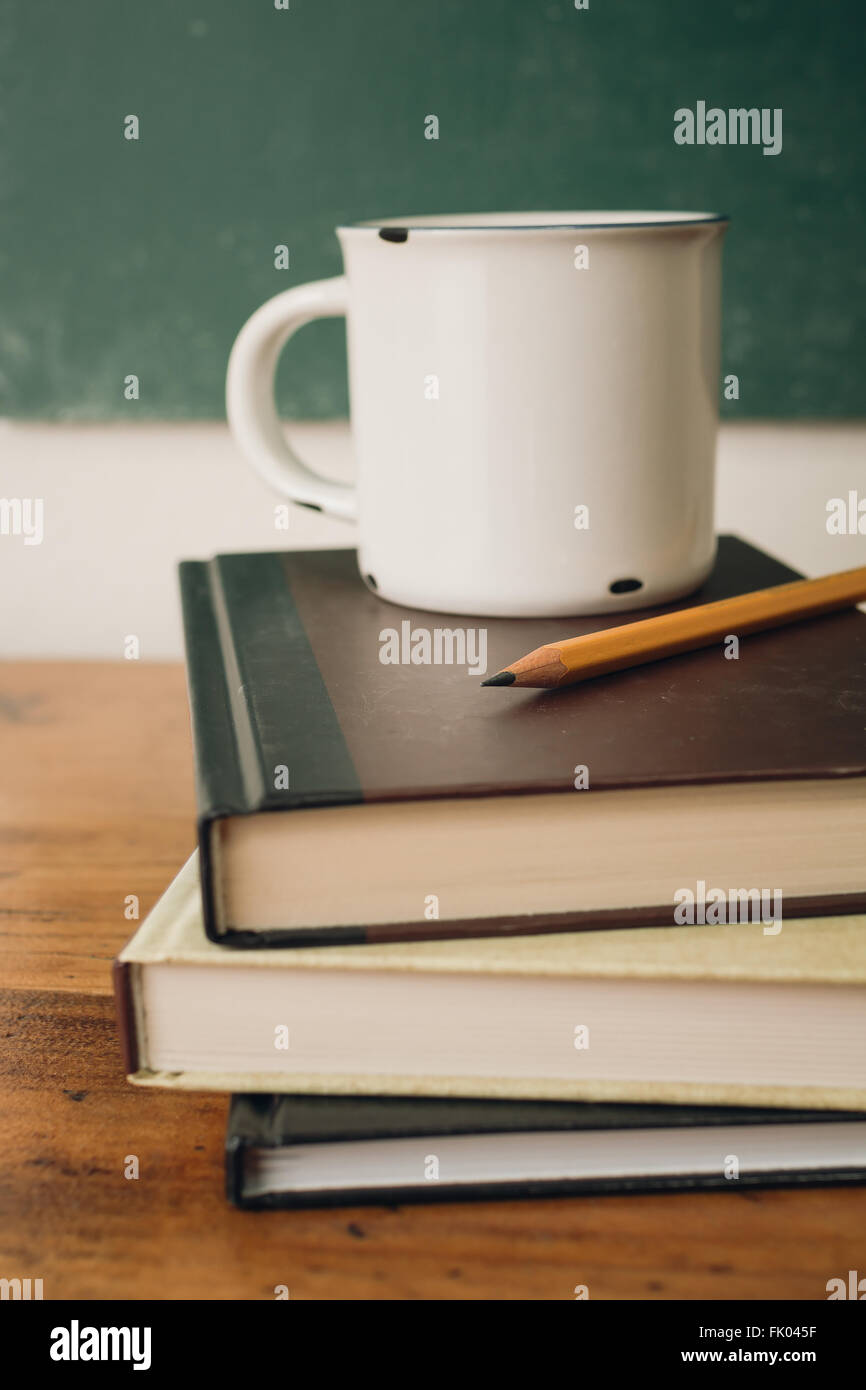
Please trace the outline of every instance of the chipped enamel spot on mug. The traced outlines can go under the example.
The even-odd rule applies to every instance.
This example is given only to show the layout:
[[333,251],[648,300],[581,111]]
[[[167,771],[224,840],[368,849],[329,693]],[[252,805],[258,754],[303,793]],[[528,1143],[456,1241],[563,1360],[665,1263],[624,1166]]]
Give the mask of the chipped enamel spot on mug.
[[378,234],[380,238],[386,241],[396,243],[402,243],[408,240],[409,233],[407,229],[396,227],[386,227],[379,230]]
[[612,582],[609,586],[609,591],[614,594],[619,594],[635,592],[643,587],[642,581],[634,578],[627,578]]

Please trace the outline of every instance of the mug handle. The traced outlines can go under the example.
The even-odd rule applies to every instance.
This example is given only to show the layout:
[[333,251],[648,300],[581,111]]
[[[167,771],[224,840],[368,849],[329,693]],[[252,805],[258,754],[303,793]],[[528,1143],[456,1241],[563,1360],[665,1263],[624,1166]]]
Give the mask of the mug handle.
[[226,406],[229,425],[242,451],[268,485],[297,503],[350,521],[357,518],[357,499],[355,487],[321,478],[301,461],[286,440],[274,403],[274,376],[281,351],[287,341],[298,329],[316,318],[341,316],[347,313],[348,287],[345,275],[294,287],[265,302],[243,326],[231,351],[226,378]]

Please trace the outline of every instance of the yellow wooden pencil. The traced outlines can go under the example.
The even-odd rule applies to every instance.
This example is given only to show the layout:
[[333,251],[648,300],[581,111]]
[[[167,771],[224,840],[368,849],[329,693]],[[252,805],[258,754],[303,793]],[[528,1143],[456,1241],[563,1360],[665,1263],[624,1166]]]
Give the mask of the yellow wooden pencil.
[[541,688],[555,688],[704,647],[731,635],[742,636],[843,609],[866,599],[866,566],[812,580],[801,580],[548,644],[534,650],[486,680],[481,685]]

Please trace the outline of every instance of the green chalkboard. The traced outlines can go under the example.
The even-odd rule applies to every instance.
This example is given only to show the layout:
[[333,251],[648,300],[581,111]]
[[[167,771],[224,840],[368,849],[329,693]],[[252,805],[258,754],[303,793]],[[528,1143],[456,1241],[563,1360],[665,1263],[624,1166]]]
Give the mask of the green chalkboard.
[[[225,363],[234,334],[250,311],[272,293],[341,269],[333,227],[340,221],[406,213],[546,208],[708,208],[732,214],[726,252],[723,369],[740,377],[740,399],[722,406],[728,416],[841,417],[863,413],[866,183],[863,10],[860,0],[594,0],[578,11],[573,0],[289,0],[288,8],[258,0],[0,0],[0,414],[58,419],[205,418],[222,416]],[[317,418],[346,412],[343,325],[331,322],[309,327],[286,349],[278,389],[285,413]],[[673,112],[700,101],[711,107],[782,109],[784,147],[775,157],[752,145],[677,145]],[[274,268],[274,247],[289,246],[290,269]],[[124,399],[124,379],[139,376],[139,400]],[[428,114],[439,116],[439,140],[424,139]],[[139,117],[139,139],[124,138],[126,116]]]

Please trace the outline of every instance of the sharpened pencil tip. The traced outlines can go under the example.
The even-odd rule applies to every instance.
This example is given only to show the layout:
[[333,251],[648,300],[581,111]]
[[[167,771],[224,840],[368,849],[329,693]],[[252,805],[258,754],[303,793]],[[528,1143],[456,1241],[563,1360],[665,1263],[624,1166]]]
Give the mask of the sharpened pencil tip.
[[512,685],[516,679],[515,673],[508,671],[502,671],[487,679],[482,682],[482,686],[505,686]]

